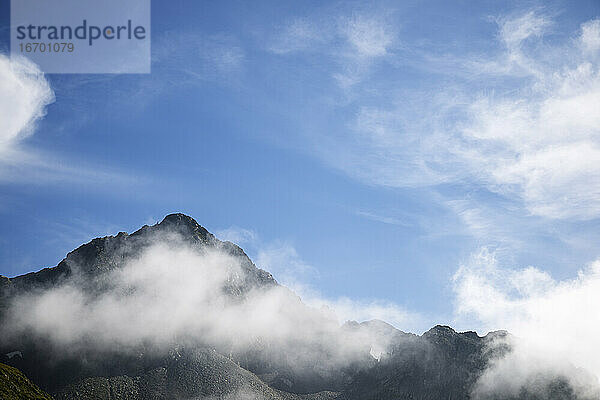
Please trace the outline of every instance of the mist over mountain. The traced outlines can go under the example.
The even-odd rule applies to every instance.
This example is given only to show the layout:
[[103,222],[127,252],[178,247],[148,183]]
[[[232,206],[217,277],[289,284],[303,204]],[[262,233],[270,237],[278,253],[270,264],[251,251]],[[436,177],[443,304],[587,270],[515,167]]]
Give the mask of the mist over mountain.
[[333,310],[308,307],[295,293],[278,283],[269,272],[257,268],[238,245],[221,241],[185,214],[170,214],[159,224],[144,227],[131,234],[123,233],[92,240],[73,251],[55,267],[12,278],[0,277],[0,361],[19,368],[36,384],[59,399],[393,399],[591,399],[598,398],[593,376],[574,367],[540,369],[517,384],[507,381],[501,371],[519,363],[509,334],[500,330],[481,337],[474,332],[459,333],[446,326],[436,326],[420,336],[404,332],[380,320],[339,324]]

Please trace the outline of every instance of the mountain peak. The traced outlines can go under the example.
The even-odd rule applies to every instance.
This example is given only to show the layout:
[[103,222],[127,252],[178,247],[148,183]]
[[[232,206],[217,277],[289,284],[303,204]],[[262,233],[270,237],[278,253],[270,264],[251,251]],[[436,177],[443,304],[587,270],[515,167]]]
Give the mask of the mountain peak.
[[443,325],[436,325],[422,335],[425,337],[451,337],[457,334],[455,330],[449,326]]
[[159,223],[151,227],[145,226],[133,234],[142,234],[148,232],[146,231],[154,232],[166,230],[170,230],[179,233],[185,238],[192,238],[194,237],[199,240],[206,243],[214,239],[213,235],[196,221],[194,218],[182,213],[173,213],[168,215]]
[[159,225],[166,224],[184,225],[189,226],[197,227],[199,225],[195,219],[185,214],[181,213],[173,213],[164,217],[164,218]]

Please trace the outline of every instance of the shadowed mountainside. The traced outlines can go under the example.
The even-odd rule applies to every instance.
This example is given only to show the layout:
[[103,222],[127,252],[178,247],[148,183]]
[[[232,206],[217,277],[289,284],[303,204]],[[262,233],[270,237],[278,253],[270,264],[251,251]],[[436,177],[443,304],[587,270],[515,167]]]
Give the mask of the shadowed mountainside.
[[0,397],[4,400],[21,400],[25,399],[32,400],[52,400],[51,396],[44,392],[34,384],[16,368],[0,363]]

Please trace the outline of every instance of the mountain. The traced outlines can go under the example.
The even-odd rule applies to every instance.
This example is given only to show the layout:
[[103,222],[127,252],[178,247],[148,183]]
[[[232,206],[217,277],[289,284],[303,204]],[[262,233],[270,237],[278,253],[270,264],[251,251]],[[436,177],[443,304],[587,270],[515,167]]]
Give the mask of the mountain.
[[[494,332],[482,337],[473,332],[458,333],[446,326],[437,326],[420,336],[403,332],[382,321],[348,322],[341,326],[324,311],[309,308],[291,291],[277,283],[270,273],[256,267],[242,249],[233,243],[220,241],[192,218],[182,214],[170,214],[156,225],[143,227],[131,234],[124,233],[95,239],[71,252],[56,266],[13,278],[0,276],[0,361],[18,368],[57,399],[292,399],[335,399],[342,400],[375,399],[470,399],[479,379],[492,360],[510,351],[506,332]],[[536,393],[550,393],[550,399],[576,398],[572,389],[559,375],[536,387]],[[536,399],[534,392],[525,389],[506,398]]]
[[89,288],[96,290],[103,288],[101,280],[107,272],[122,266],[125,260],[133,258],[138,255],[154,241],[164,239],[167,235],[177,234],[181,240],[199,248],[206,247],[218,248],[240,260],[245,273],[246,279],[243,283],[232,289],[240,293],[252,287],[259,285],[272,285],[276,284],[271,274],[256,267],[241,248],[232,243],[220,241],[199,224],[192,218],[182,214],[172,214],[165,217],[162,222],[153,226],[146,225],[130,235],[122,231],[116,235],[97,238],[71,252],[55,267],[47,268],[10,279],[0,275],[0,299],[4,299],[18,293],[47,288],[60,284],[75,273],[88,279]]
[[0,397],[4,400],[21,400],[25,399],[34,400],[52,400],[52,397],[47,394],[34,384],[16,368],[0,363]]
[[287,393],[270,387],[259,379],[256,375],[240,367],[231,360],[212,349],[189,349],[179,348],[172,351],[164,367],[159,367],[145,372],[139,376],[92,377],[86,378],[59,391],[56,400],[69,400],[95,398],[104,399],[128,399],[132,400],[151,399],[193,399],[206,397],[232,399],[318,400],[335,399],[338,393],[327,392],[305,395]]

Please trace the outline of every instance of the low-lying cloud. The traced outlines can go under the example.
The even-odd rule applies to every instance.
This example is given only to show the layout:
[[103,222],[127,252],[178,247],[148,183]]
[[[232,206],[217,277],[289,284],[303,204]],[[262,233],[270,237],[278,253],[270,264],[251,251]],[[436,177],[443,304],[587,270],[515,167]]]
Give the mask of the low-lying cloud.
[[600,329],[600,314],[596,311],[600,300],[600,261],[595,261],[579,272],[576,278],[557,281],[546,272],[534,267],[515,270],[501,268],[493,252],[483,249],[468,262],[461,266],[454,278],[456,297],[456,310],[460,319],[471,326],[479,326],[484,330],[507,329],[512,335],[510,341],[513,351],[492,363],[480,380],[476,391],[482,395],[493,393],[498,390],[516,395],[523,386],[531,386],[537,382],[542,383],[550,377],[562,377],[571,383],[572,387],[585,399],[600,394],[600,349],[597,344],[597,334]]
[[194,343],[216,347],[225,353],[242,354],[247,351],[258,351],[257,357],[271,357],[270,362],[276,364],[280,362],[288,368],[307,371],[319,360],[324,368],[339,368],[355,362],[374,361],[369,351],[374,348],[378,349],[378,355],[385,350],[385,345],[375,333],[360,329],[347,329],[341,326],[332,309],[324,307],[320,309],[307,306],[301,299],[287,288],[277,285],[244,289],[248,272],[240,263],[240,259],[218,249],[198,250],[176,239],[155,243],[120,267],[107,272],[90,285],[90,278],[76,273],[62,284],[48,289],[19,296],[13,300],[3,331],[5,335],[19,335],[25,332],[49,341],[60,351],[76,352],[80,349],[94,349],[98,351],[133,348],[141,344],[149,344],[157,348],[167,349],[175,343]]
[[[10,307],[1,333],[9,337],[27,332],[50,341],[59,352],[75,353],[82,349],[101,351],[132,349],[141,344],[165,350],[178,342],[214,346],[225,354],[252,354],[254,360],[268,360],[269,365],[283,366],[299,373],[313,370],[316,363],[324,371],[336,371],[351,365],[368,365],[381,357],[392,343],[389,330],[341,326],[339,314],[368,319],[378,317],[383,320],[406,320],[411,315],[386,302],[363,302],[347,299],[327,300],[306,289],[304,303],[295,293],[280,285],[247,286],[253,277],[240,258],[218,246],[198,249],[171,235],[153,243],[118,267],[94,277],[77,272],[62,283],[51,288],[16,296]],[[461,267],[454,276],[457,314],[463,325],[481,327],[480,332],[505,329],[511,333],[507,340],[512,350],[501,357],[493,358],[474,388],[476,398],[491,398],[499,393],[517,396],[522,390],[548,390],[550,384],[563,378],[581,398],[594,398],[599,392],[600,354],[596,343],[600,320],[595,308],[600,301],[600,262],[592,263],[574,279],[557,281],[545,272],[533,267],[517,270],[501,269],[493,253],[484,249]],[[122,248],[116,259],[129,251]]]
[[316,309],[331,310],[340,324],[350,320],[360,322],[378,319],[404,330],[420,332],[430,328],[431,323],[425,316],[391,301],[377,298],[352,298],[348,296],[333,297],[324,295],[316,289],[311,283],[320,279],[319,270],[305,261],[290,242],[280,240],[267,243],[263,242],[258,234],[252,230],[236,227],[232,227],[217,232],[217,236],[226,240],[243,245],[246,250],[256,255],[252,257],[259,267],[272,273],[278,282],[289,288],[302,298],[304,303]]

